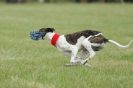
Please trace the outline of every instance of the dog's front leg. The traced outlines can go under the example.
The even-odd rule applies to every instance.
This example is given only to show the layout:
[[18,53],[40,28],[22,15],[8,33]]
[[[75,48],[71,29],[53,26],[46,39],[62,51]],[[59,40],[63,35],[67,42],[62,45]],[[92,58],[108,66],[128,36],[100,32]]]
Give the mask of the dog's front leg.
[[72,53],[71,51],[71,58],[70,63],[77,63],[78,61],[76,58],[78,51],[78,47],[74,46],[71,48]]

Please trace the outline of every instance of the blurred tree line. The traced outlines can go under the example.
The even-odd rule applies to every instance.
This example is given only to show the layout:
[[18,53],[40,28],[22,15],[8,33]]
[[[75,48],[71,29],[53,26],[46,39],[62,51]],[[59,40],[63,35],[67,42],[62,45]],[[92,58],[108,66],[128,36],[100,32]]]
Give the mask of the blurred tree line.
[[118,2],[122,3],[127,2],[133,2],[133,0],[0,0],[1,1],[3,1],[9,3],[21,3],[30,2],[34,2],[47,3],[54,2],[52,3],[61,2],[74,2],[81,3],[79,2],[84,3],[98,2]]

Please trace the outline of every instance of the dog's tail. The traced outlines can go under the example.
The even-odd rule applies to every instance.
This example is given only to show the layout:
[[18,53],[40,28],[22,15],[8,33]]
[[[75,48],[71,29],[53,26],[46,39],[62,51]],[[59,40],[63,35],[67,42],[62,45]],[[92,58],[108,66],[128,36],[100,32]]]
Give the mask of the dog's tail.
[[107,40],[110,42],[116,45],[121,48],[127,48],[132,44],[133,40],[132,40],[126,45],[122,45],[117,42],[113,40]]

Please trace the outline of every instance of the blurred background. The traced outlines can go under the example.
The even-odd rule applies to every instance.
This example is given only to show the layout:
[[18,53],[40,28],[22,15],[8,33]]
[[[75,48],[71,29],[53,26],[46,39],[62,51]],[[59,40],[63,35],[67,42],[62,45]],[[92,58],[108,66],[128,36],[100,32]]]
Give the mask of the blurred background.
[[0,0],[0,1],[10,3],[20,3],[33,2],[46,3],[51,3],[64,2],[69,2],[82,3],[86,3],[99,2],[105,2],[103,3],[114,2],[120,3],[129,2],[133,2],[133,0]]

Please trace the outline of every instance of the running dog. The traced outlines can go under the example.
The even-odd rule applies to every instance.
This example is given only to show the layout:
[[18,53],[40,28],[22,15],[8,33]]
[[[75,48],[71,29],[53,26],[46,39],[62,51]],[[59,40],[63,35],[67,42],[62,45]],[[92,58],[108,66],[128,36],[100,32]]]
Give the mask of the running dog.
[[[120,44],[113,40],[110,40],[104,37],[102,33],[98,31],[92,30],[85,30],[73,33],[72,34],[60,35],[56,33],[54,28],[41,28],[37,34],[40,36],[38,37],[31,34],[31,38],[35,40],[38,40],[40,38],[44,39],[45,36],[50,42],[51,40],[51,44],[54,46],[60,51],[71,58],[70,60],[70,64],[66,64],[69,65],[74,65],[78,63],[80,63],[82,65],[86,65],[88,60],[94,57],[96,53],[96,51],[98,51],[103,48],[104,45],[108,42],[112,43],[116,45],[121,48],[126,48],[130,46],[133,41],[132,39],[127,45],[124,45],[126,46]],[[80,52],[80,55],[77,54]]]

